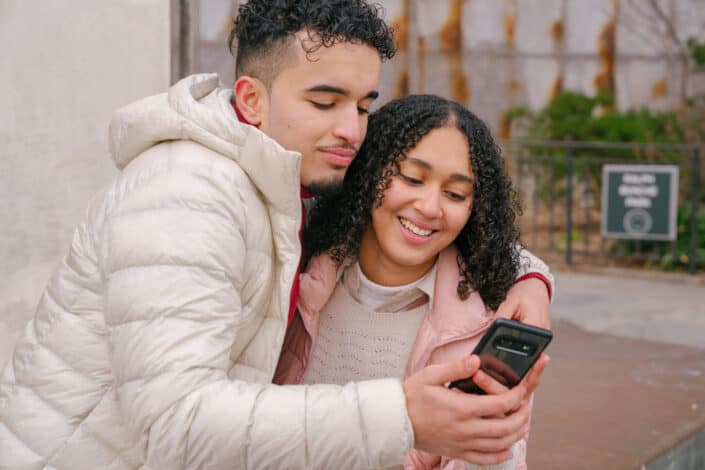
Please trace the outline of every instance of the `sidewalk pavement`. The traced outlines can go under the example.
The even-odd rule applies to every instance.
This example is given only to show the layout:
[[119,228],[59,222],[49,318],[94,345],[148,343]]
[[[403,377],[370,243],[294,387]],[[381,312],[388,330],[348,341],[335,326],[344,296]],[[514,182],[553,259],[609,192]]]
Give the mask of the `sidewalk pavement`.
[[705,285],[685,283],[683,277],[673,281],[629,277],[629,271],[623,270],[618,275],[556,272],[556,295],[552,310],[552,319],[565,320],[588,331],[695,347],[705,348]]
[[[552,359],[535,399],[528,453],[529,468],[542,470],[563,469],[617,469],[666,468],[705,469],[705,450],[701,444],[683,446],[684,441],[702,443],[705,430],[705,286],[660,280],[635,279],[631,277],[559,272],[556,276],[557,294],[553,305],[554,341],[547,350]],[[675,448],[686,449],[654,464],[655,459]],[[667,467],[660,464],[666,460],[670,462]]]
[[[554,340],[548,350],[552,360],[536,395],[528,454],[529,467],[533,470],[638,469],[680,442],[705,429],[705,285],[661,280],[636,279],[629,274],[614,275],[556,272],[557,293],[553,304]],[[13,343],[30,317],[53,265],[48,263],[41,269],[33,269],[0,290],[0,347],[0,367],[9,357]],[[705,462],[700,460],[688,468],[704,469]]]

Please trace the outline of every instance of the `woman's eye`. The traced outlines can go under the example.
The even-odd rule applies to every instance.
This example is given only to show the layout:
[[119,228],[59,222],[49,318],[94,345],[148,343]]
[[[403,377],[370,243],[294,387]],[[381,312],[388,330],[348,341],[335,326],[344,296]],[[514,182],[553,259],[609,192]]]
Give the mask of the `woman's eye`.
[[450,192],[450,191],[446,193],[452,200],[461,202],[466,200],[466,196],[458,193],[452,192]]
[[322,103],[314,101],[310,101],[313,106],[318,109],[322,110],[326,110],[332,108],[334,105],[334,103]]
[[358,107],[358,113],[362,115],[367,115],[369,114],[369,110],[364,108]]
[[402,174],[404,173],[399,173],[400,177],[406,182],[413,185],[419,185],[423,183],[423,181],[419,179],[409,176]]

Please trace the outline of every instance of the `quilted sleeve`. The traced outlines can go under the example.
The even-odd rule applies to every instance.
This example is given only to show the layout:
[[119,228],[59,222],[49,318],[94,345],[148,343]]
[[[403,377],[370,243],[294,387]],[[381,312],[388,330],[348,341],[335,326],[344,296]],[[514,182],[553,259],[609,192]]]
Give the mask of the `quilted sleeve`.
[[546,284],[551,301],[553,300],[555,289],[554,277],[551,272],[547,264],[528,250],[526,248],[520,247],[519,257],[520,261],[519,273],[517,279],[520,280],[527,277],[538,277]]
[[[444,470],[526,470],[526,439],[522,439],[514,444],[511,448],[513,454],[513,458],[507,461],[498,464],[488,465],[481,465],[470,463],[455,459],[443,459],[439,467],[434,467]],[[413,469],[420,470],[422,469]]]
[[372,468],[399,464],[414,441],[400,381],[380,380],[340,386],[281,386],[232,380],[228,377],[232,345],[248,343],[253,330],[250,326],[262,312],[249,311],[241,296],[244,282],[246,208],[237,187],[202,176],[172,172],[167,179],[146,182],[125,198],[111,216],[105,230],[104,275],[107,281],[106,317],[111,327],[111,361],[115,372],[118,402],[129,432],[134,435],[145,458],[146,467],[167,469]]

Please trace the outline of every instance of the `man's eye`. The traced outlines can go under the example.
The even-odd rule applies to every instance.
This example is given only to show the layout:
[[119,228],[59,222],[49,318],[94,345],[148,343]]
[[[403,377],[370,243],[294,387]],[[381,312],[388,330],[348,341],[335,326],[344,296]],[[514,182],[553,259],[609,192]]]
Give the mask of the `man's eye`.
[[368,109],[364,108],[358,107],[358,113],[362,115],[367,115],[371,112]]
[[318,109],[324,110],[331,109],[334,105],[334,103],[322,103],[314,101],[310,101],[313,106]]

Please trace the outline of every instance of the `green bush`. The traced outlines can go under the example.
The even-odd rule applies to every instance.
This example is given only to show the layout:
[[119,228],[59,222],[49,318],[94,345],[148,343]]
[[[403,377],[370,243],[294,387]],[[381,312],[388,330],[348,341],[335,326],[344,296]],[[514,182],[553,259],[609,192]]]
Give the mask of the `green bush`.
[[705,66],[705,42],[698,42],[692,37],[687,40],[687,46],[691,52],[691,56],[694,62],[699,66]]
[[[647,264],[659,267],[664,270],[681,270],[689,268],[691,207],[681,203],[678,208],[677,229],[677,239],[675,244],[669,242],[622,240],[612,248],[613,253],[632,254],[638,251],[650,254],[647,258]],[[698,234],[696,248],[696,257],[700,270],[705,266],[705,207],[701,206],[696,213],[696,233]]]
[[[518,131],[522,138],[529,140],[576,141],[588,142],[681,144],[686,142],[685,126],[691,130],[703,124],[703,115],[698,112],[688,114],[695,124],[683,119],[678,119],[677,113],[650,110],[645,108],[631,111],[615,111],[613,97],[606,94],[592,97],[573,92],[562,91],[543,109],[535,113],[525,107],[515,107],[505,115],[510,120],[513,131]],[[647,265],[658,266],[664,269],[682,269],[688,266],[690,231],[690,203],[685,201],[678,208],[678,239],[677,243],[621,240],[614,243],[613,252],[631,254],[638,250],[643,254],[647,254]],[[635,161],[659,163],[678,163],[688,156],[682,151],[649,149],[645,150],[634,147],[611,149],[575,149],[575,157],[586,156],[615,161]],[[553,169],[555,180],[565,182],[567,149],[529,147],[520,150],[525,156],[554,156]],[[597,163],[590,163],[577,158],[575,162],[575,175],[581,175],[588,185],[588,189],[600,199],[601,165]],[[698,251],[697,258],[702,266],[705,256],[705,208],[702,204],[697,214]],[[549,189],[550,182],[544,182],[538,189],[540,198],[547,201],[549,193],[563,199],[565,192],[565,183]],[[690,181],[690,167],[681,168],[681,184]],[[688,104],[689,108],[699,109],[696,102]],[[705,191],[701,191],[701,200],[705,202]]]
[[[524,138],[541,140],[563,140],[618,143],[631,142],[684,143],[684,133],[679,124],[675,113],[654,111],[645,108],[635,111],[613,112],[613,98],[607,95],[591,97],[575,92],[564,91],[557,94],[553,100],[541,111],[534,113],[524,107],[513,108],[506,114]],[[603,155],[609,157],[634,158],[636,152],[630,149],[610,150],[601,151]]]

